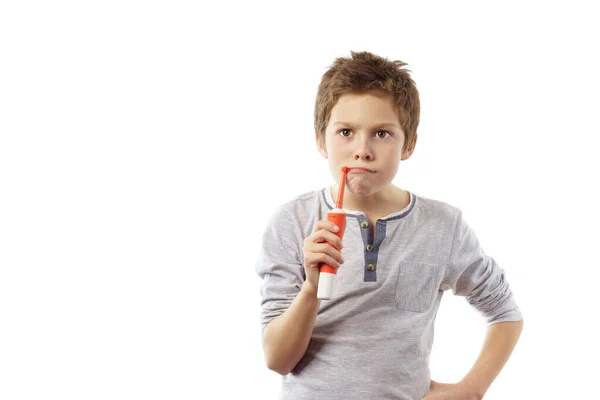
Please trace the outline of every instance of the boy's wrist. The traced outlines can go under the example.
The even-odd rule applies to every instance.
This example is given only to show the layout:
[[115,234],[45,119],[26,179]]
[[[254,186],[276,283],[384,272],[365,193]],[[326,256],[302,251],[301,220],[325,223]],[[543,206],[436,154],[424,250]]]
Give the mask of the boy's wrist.
[[468,377],[464,377],[459,383],[460,387],[461,385],[465,391],[471,396],[470,398],[479,400],[484,398],[483,397],[485,393],[485,391],[480,387],[471,379]]
[[312,298],[317,298],[317,294],[318,288],[314,285],[307,281],[305,281],[301,289],[301,293],[304,293],[307,297]]

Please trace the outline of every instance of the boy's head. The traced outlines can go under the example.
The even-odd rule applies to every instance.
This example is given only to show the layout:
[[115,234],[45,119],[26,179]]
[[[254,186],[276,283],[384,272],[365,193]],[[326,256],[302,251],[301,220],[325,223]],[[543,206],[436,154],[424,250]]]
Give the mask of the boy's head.
[[395,175],[400,161],[409,158],[416,144],[420,110],[419,95],[414,82],[410,76],[408,71],[402,68],[406,64],[400,61],[391,61],[367,52],[351,52],[351,58],[337,58],[329,69],[323,76],[318,91],[315,108],[315,127],[317,144],[322,155],[329,160],[333,176],[338,176],[342,165],[364,167],[378,170],[377,179],[369,177],[371,189],[366,192],[376,191],[391,181]]

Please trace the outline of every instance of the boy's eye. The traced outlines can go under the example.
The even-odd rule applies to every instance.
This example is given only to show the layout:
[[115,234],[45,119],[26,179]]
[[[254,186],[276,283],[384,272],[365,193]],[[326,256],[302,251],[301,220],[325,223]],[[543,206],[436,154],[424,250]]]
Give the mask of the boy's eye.
[[[380,138],[385,138],[387,134],[388,135],[391,136],[391,134],[387,131],[382,130],[380,131],[379,131],[375,134]],[[341,129],[338,133],[345,137],[347,137],[351,134],[351,130],[349,129]]]

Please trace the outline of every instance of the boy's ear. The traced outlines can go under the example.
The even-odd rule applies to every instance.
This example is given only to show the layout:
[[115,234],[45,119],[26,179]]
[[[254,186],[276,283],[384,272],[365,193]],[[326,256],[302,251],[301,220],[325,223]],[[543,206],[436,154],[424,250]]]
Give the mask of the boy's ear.
[[406,160],[411,157],[411,156],[414,151],[416,144],[418,136],[417,132],[413,137],[412,142],[407,146],[406,150],[402,153],[401,160]]
[[325,149],[324,143],[321,143],[320,139],[319,141],[319,136],[317,132],[315,135],[316,142],[318,149],[319,153],[325,158],[327,159],[328,157],[328,155]]

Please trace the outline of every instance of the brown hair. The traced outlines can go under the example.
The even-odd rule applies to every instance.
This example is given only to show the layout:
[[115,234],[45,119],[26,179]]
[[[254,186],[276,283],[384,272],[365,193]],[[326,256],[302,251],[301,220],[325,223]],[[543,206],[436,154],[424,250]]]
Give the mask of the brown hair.
[[342,95],[352,93],[370,93],[391,96],[395,104],[400,124],[405,134],[405,142],[402,150],[404,151],[415,135],[419,124],[420,108],[419,95],[415,83],[409,75],[410,71],[402,68],[408,64],[398,60],[392,61],[368,52],[357,52],[351,51],[351,57],[338,57],[323,76],[319,85],[315,106],[314,121],[314,126],[321,143],[325,144],[325,130],[330,118],[332,109]]

